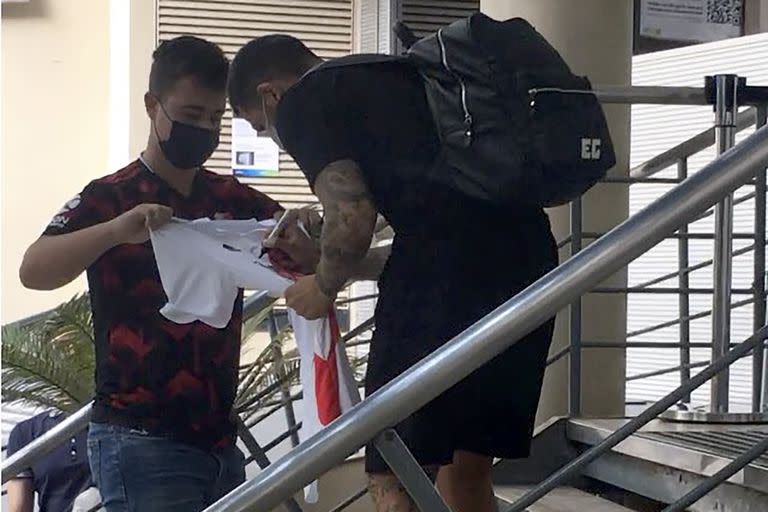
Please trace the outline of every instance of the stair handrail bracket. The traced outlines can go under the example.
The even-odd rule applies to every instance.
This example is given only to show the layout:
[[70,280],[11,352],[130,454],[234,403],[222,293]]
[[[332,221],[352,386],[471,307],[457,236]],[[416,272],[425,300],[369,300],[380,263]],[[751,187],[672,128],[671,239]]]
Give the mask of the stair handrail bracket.
[[307,484],[340,463],[382,431],[395,425],[501,352],[573,301],[593,288],[702,212],[715,204],[768,166],[768,127],[763,127],[638,213],[590,245],[381,389],[248,482],[239,487],[210,507],[205,512],[236,512],[252,507],[256,510],[270,510]]

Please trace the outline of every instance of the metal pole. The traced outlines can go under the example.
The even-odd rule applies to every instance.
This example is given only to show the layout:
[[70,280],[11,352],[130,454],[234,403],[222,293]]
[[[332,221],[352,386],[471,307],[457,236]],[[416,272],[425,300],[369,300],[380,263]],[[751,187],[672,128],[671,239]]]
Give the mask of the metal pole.
[[602,103],[632,104],[660,104],[683,105],[709,105],[705,88],[689,87],[632,86],[626,87],[598,86],[593,92]]
[[382,431],[397,424],[503,351],[579,297],[658,243],[700,212],[710,207],[726,194],[753,177],[763,167],[768,166],[768,128],[763,128],[750,136],[730,152],[709,165],[592,244],[422,360],[297,447],[290,453],[207,509],[206,512],[238,512],[248,509],[269,510],[291,494],[337,465]]
[[[632,375],[626,378],[627,382],[646,379],[652,377],[664,375],[681,370],[680,366],[668,368]],[[710,364],[710,361],[696,362],[698,363],[688,364],[686,367],[687,370],[706,366]],[[685,397],[680,401],[686,404]]]
[[374,445],[415,504],[417,509],[422,512],[452,512],[438,492],[431,478],[419,464],[398,434],[393,429],[389,429],[384,432],[374,441]]
[[[680,384],[686,384],[690,378],[690,295],[682,292],[678,297],[680,321],[679,333],[681,346],[680,353]],[[678,284],[679,288],[686,290],[690,288],[689,269],[689,239],[685,236],[681,236],[678,240],[678,267],[679,275]],[[681,182],[688,178],[688,167],[686,157],[677,161],[677,177]],[[688,235],[688,225],[683,225],[678,232],[683,235]],[[688,394],[681,399],[684,404],[690,404],[692,395]]]
[[[668,150],[631,169],[630,174],[630,178],[647,178],[667,168],[676,161],[679,161],[706,149],[715,144],[715,128],[711,127],[704,131]],[[739,132],[751,126],[755,123],[755,116],[752,108],[740,113],[736,117],[736,131]]]
[[[754,292],[753,325],[762,325],[766,323],[766,191],[766,170],[763,170],[756,175],[755,190],[755,214],[754,227],[755,231],[754,270]],[[753,362],[753,412],[768,412],[768,360],[765,356],[766,352],[763,343],[755,352]],[[767,124],[768,105],[762,105],[757,108],[756,117],[757,130]]]
[[[637,288],[647,288],[675,277],[679,277],[682,272],[689,274],[693,272],[707,267],[713,264],[712,258],[698,263],[687,268],[665,274],[661,276],[645,281],[634,286]],[[754,249],[754,245],[750,245],[738,249],[733,252],[733,258],[752,252]]]
[[[570,343],[569,372],[569,417],[578,417],[581,413],[581,388],[582,354],[581,346],[582,336],[582,298],[580,296],[570,304],[569,315]],[[581,197],[571,202],[570,210],[571,236],[572,241],[571,248],[571,258],[582,250],[583,213]]]
[[561,359],[567,355],[568,355],[571,349],[570,345],[565,347],[547,359],[546,365],[549,366],[553,364]]
[[687,509],[718,486],[744,468],[768,450],[768,435],[765,438],[757,443],[748,450],[701,483],[688,493],[666,508],[661,512],[682,512]]
[[[730,341],[730,312],[732,277],[733,214],[733,194],[729,193],[716,207],[713,276],[713,344],[711,360],[715,361],[720,358],[727,352]],[[716,75],[715,80],[716,87],[715,118],[715,129],[717,154],[722,155],[735,145],[735,115],[738,109],[737,90],[738,78],[734,75]],[[712,380],[710,407],[713,413],[727,413],[729,408],[729,371],[726,369]]]
[[654,419],[661,413],[673,406],[684,396],[700,386],[734,362],[749,353],[768,331],[768,325],[696,375],[685,385],[680,386],[644,411],[639,415],[611,434],[598,444],[589,449],[548,478],[535,488],[524,495],[503,512],[521,512],[554,489],[582,472],[582,470],[602,455],[626,439],[642,427]]

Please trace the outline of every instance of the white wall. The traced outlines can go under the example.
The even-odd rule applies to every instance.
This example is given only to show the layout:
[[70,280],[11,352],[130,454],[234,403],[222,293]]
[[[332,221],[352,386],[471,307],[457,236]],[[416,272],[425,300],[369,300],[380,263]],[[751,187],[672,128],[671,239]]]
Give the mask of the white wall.
[[55,212],[91,179],[108,173],[109,73],[109,2],[102,0],[32,0],[21,4],[3,4],[2,9],[2,135],[0,142],[2,148],[0,185],[2,201],[2,249],[1,314],[3,323],[19,319],[53,307],[84,288],[84,279],[56,292],[39,293],[23,289],[17,275],[24,251],[39,235]]

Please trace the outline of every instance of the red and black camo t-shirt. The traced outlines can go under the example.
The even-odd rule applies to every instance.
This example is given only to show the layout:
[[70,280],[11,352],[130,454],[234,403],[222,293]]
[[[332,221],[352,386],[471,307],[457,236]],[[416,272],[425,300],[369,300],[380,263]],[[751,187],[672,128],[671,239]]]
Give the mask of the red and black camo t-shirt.
[[[230,416],[237,388],[242,316],[242,292],[236,300],[229,325],[220,330],[199,322],[182,325],[167,320],[159,312],[166,302],[151,244],[145,244],[117,246],[105,253],[87,269],[95,335],[96,371],[96,399],[92,417],[95,422],[140,429],[208,449],[234,442],[234,428]],[[193,219],[204,217],[222,219],[270,218],[281,209],[278,203],[233,178],[206,171],[197,171],[190,196],[184,197],[138,160],[112,175],[93,181],[55,215],[44,234],[50,236],[74,232],[112,219],[140,204],[152,203],[170,206],[175,217]]]

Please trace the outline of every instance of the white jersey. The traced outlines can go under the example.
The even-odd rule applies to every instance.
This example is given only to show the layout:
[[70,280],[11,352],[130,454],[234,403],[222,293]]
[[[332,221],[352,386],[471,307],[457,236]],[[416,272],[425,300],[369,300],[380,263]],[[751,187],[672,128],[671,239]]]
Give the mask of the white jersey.
[[[175,323],[203,322],[215,328],[223,328],[229,323],[240,288],[264,291],[275,297],[281,296],[292,281],[279,275],[271,265],[268,256],[262,256],[262,240],[275,224],[274,220],[259,222],[255,220],[204,220],[187,221],[175,220],[150,234],[163,288],[169,300],[160,313]],[[301,362],[300,379],[304,394],[304,414],[301,439],[309,438],[361,400],[340,336],[335,311],[330,311],[328,317],[310,321],[289,309],[289,318],[292,325]],[[310,503],[318,502],[317,484],[313,483],[305,489],[305,500]]]

